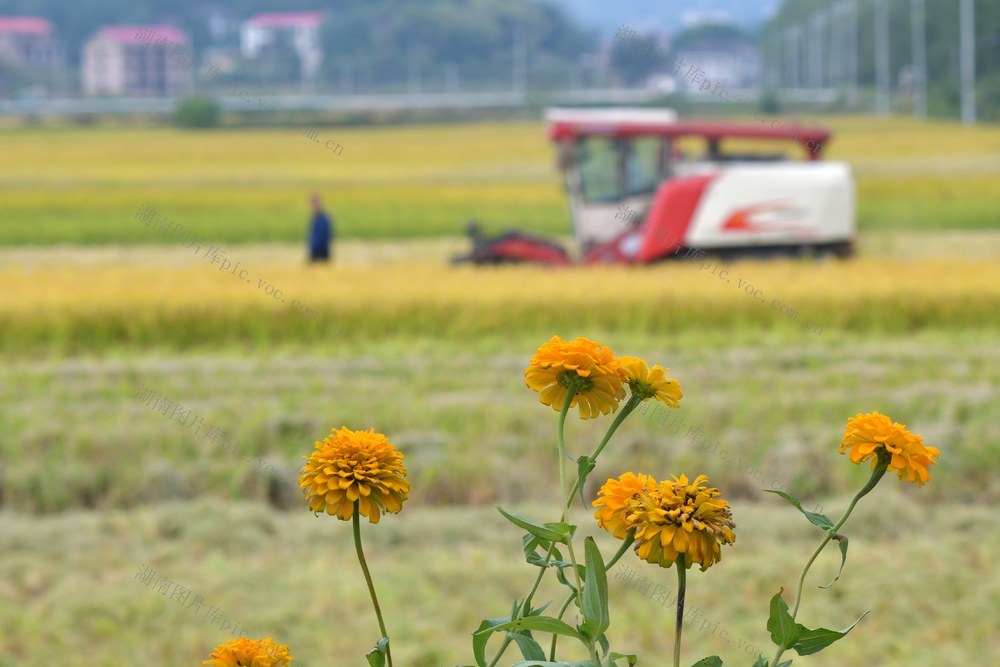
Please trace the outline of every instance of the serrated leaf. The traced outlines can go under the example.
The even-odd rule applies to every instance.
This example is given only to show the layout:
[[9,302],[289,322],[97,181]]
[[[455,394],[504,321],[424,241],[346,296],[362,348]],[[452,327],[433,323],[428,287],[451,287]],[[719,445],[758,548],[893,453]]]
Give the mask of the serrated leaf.
[[846,562],[848,547],[848,538],[844,535],[838,534],[833,537],[838,543],[842,558],[841,564],[835,577],[830,583],[824,586],[820,586],[819,588],[826,589],[830,588],[835,583],[839,580]]
[[833,522],[827,517],[820,513],[806,511],[802,506],[799,500],[781,491],[770,489],[764,491],[778,495],[784,499],[799,510],[810,522],[824,530],[828,530],[834,527]]
[[512,620],[492,628],[480,628],[475,634],[483,633],[487,634],[502,630],[535,630],[546,633],[572,637],[582,641],[586,640],[578,631],[562,621],[551,617],[539,616]]
[[717,656],[710,656],[698,661],[691,667],[723,667],[723,661]]
[[587,476],[591,473],[597,464],[587,456],[580,456],[577,460],[577,466],[578,478],[577,483],[579,498],[585,509],[591,509],[586,507],[586,502],[584,496],[584,486]]
[[518,633],[509,633],[508,636],[512,638],[517,644],[523,656],[527,660],[546,660],[546,656],[544,651],[541,647],[533,638],[526,634]]
[[575,526],[565,523],[553,523],[539,524],[526,518],[507,512],[502,507],[497,506],[498,511],[511,522],[535,536],[550,542],[565,543],[575,530]]
[[606,573],[603,559],[593,537],[587,537],[585,541],[585,578],[583,584],[583,606],[582,610],[584,621],[580,627],[581,632],[590,638],[597,638],[604,634],[610,624],[608,604],[608,590]]
[[366,657],[370,667],[385,667],[389,640],[387,637],[383,637],[378,640],[375,646],[370,652],[366,654]]
[[798,638],[803,627],[795,622],[789,612],[788,607],[782,597],[783,588],[771,599],[769,618],[767,622],[767,628],[774,643],[781,648],[790,648]]
[[473,634],[473,653],[478,667],[486,667],[487,663],[485,653],[485,649],[491,634],[496,631],[502,625],[511,621],[510,616],[505,618],[485,619]]
[[870,612],[865,611],[852,625],[842,631],[836,631],[823,628],[812,629],[804,628],[794,645],[792,646],[800,656],[810,655],[818,652],[845,636]]

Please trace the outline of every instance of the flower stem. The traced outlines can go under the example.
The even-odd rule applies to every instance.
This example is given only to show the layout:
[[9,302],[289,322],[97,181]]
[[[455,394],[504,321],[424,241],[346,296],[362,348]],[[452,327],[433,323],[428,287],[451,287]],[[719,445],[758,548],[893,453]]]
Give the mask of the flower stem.
[[686,558],[681,553],[674,564],[678,572],[678,589],[676,605],[675,639],[674,644],[674,667],[680,667],[681,644],[686,588],[686,569],[682,561]]
[[[643,401],[636,397],[632,396],[615,418],[600,442],[589,457],[591,462],[596,462],[596,460],[619,427],[629,415]],[[565,509],[568,510],[580,487],[581,480],[578,478],[573,485],[570,494],[567,496]]]
[[[566,417],[575,394],[571,389],[567,394],[564,404],[559,416],[557,435],[557,443],[561,493],[564,494],[565,501],[560,521],[564,523],[568,521],[568,512],[576,486],[572,489],[567,489],[566,456],[564,429]],[[581,609],[583,605],[582,600],[583,590],[573,546],[573,537],[571,533],[566,541],[567,550],[569,555]]]
[[[576,392],[569,388],[558,419],[557,438],[558,463],[560,479],[560,490],[562,494],[566,492],[565,452],[564,435],[565,420]],[[541,565],[529,592],[521,604],[522,609],[529,610],[531,602],[548,568]],[[511,642],[509,635],[504,640],[493,660],[489,663],[489,667],[494,667]],[[547,563],[551,559],[557,544],[553,542],[549,547],[543,560]],[[560,520],[565,522],[572,496],[563,505],[563,510]],[[574,565],[573,569],[578,579],[577,569]],[[578,580],[578,589],[582,590]]]
[[[834,526],[828,530],[824,538],[805,565],[798,580],[796,595],[791,612],[791,619],[795,620],[801,602],[805,579],[809,570],[821,552],[837,533],[850,516],[858,502],[876,486],[887,470],[890,461],[888,457],[880,455],[877,463],[868,481],[852,499],[846,510]],[[780,646],[770,664],[773,666],[777,665],[782,653],[789,648]]]
[[[617,562],[634,542],[634,529],[627,534],[627,535],[621,546],[612,559],[605,564],[605,572],[608,572]],[[561,620],[574,596],[570,592],[563,602],[556,618]],[[549,660],[554,662],[557,643],[559,635],[553,634]]]
[[[355,500],[353,519],[353,528],[354,540],[357,554],[369,591],[382,636],[388,638],[388,634],[386,630],[382,614],[368,566],[363,552],[360,533],[360,517],[359,500]],[[386,655],[388,662],[388,666],[392,667],[391,648],[387,643],[386,650]]]

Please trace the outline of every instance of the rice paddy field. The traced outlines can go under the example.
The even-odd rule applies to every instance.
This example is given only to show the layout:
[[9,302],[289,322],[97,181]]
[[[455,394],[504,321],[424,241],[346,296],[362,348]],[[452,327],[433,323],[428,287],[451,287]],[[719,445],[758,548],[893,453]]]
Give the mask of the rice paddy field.
[[[843,578],[830,590],[809,592],[799,617],[804,624],[840,628],[872,610],[844,641],[793,664],[819,667],[985,665],[998,652],[1000,522],[991,508],[999,499],[1000,303],[1000,128],[836,117],[830,157],[851,163],[859,185],[859,257],[848,261],[747,261],[727,265],[730,280],[720,280],[702,260],[635,269],[471,268],[446,262],[467,245],[457,236],[470,216],[497,230],[512,224],[559,236],[567,230],[565,204],[540,123],[329,130],[345,151],[333,156],[293,130],[188,133],[165,129],[39,128],[0,132],[0,504],[0,667],[198,664],[236,629],[289,644],[299,666],[362,664],[378,632],[354,554],[349,525],[308,512],[295,482],[302,459],[332,427],[377,428],[404,452],[413,491],[402,512],[365,529],[366,546],[400,667],[472,665],[471,634],[483,618],[502,616],[532,583],[517,530],[496,514],[495,503],[547,522],[556,517],[555,416],[523,383],[523,370],[535,349],[553,335],[589,337],[670,368],[685,396],[668,420],[653,410],[627,420],[584,491],[589,502],[602,481],[629,469],[659,476],[706,473],[733,506],[738,541],[710,571],[689,576],[688,601],[704,619],[685,629],[685,662],[716,653],[729,665],[749,665],[771,646],[765,625],[768,599],[781,587],[791,591],[818,533],[763,488],[782,488],[836,518],[867,475],[836,452],[848,416],[877,409],[905,423],[942,452],[930,483],[920,489],[887,476],[847,524],[850,552]],[[640,654],[640,665],[668,665],[673,613],[627,576],[630,570],[672,591],[676,576],[628,554],[609,576],[613,645]],[[325,194],[341,235],[332,267],[305,267],[301,245],[311,190]],[[200,251],[135,219],[143,205],[194,231],[206,243]],[[608,422],[573,420],[567,426],[570,454],[588,453]],[[609,554],[616,546],[578,504],[571,518]],[[832,579],[840,560],[831,548],[809,576],[816,585]],[[208,245],[247,272],[244,278],[205,258]],[[559,593],[543,584],[539,602]]]

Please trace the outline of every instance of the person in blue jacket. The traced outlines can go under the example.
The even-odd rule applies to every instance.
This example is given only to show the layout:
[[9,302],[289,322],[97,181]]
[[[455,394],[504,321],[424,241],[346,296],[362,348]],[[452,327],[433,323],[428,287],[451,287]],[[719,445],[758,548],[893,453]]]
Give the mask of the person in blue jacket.
[[334,235],[333,224],[323,209],[319,196],[314,194],[311,198],[313,214],[308,237],[309,253],[309,262],[328,262],[331,258],[331,247]]

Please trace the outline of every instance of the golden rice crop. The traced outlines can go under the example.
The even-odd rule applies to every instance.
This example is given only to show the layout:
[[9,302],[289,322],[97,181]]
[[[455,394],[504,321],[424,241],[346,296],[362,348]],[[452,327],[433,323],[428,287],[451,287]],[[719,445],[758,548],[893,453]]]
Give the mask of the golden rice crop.
[[50,347],[76,349],[125,344],[183,346],[238,342],[288,342],[406,336],[448,337],[534,335],[547,332],[620,331],[665,335],[687,331],[776,329],[821,335],[832,330],[902,332],[925,328],[991,328],[1000,325],[1000,261],[863,259],[847,262],[810,263],[790,262],[727,264],[724,279],[717,268],[694,262],[635,268],[616,267],[549,269],[535,267],[477,268],[425,264],[373,266],[249,266],[244,279],[208,264],[188,266],[133,266],[17,267],[0,270],[0,321],[7,350]]
[[[553,162],[553,152],[540,122],[493,123],[379,128],[317,128],[321,139],[332,138],[345,147],[341,155],[333,155],[294,128],[193,132],[170,129],[31,129],[0,133],[0,149],[6,159],[0,163],[0,243],[24,244],[164,242],[154,232],[136,225],[132,217],[139,206],[149,206],[206,237],[223,242],[301,241],[307,213],[306,197],[313,189],[325,195],[342,236],[359,238],[420,237],[458,234],[469,217],[480,217],[488,228],[522,227],[546,233],[566,233],[569,228],[565,200]],[[1000,218],[990,193],[1000,174],[1000,130],[989,125],[966,129],[956,123],[920,122],[904,118],[815,118],[802,121],[826,125],[835,132],[826,157],[850,162],[858,181],[861,229],[962,229],[999,227]],[[787,141],[773,148],[788,149]]]

